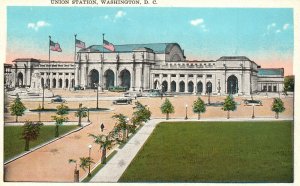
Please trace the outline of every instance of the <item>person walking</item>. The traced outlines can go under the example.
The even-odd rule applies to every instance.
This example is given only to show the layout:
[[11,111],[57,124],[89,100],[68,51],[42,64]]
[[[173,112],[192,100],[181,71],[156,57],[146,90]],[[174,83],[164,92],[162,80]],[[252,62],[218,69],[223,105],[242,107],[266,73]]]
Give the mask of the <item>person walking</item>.
[[103,123],[101,123],[100,129],[101,127],[101,131],[102,133],[105,127]]

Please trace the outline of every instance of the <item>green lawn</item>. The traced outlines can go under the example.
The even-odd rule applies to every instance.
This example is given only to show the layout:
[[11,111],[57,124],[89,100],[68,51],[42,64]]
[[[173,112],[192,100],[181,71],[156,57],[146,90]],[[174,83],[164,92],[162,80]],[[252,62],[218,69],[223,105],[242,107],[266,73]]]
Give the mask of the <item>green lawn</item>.
[[[22,127],[20,126],[5,126],[4,129],[4,161],[5,161],[23,152],[24,152],[25,141],[21,139],[20,139],[22,131]],[[54,139],[54,133],[55,135],[54,128],[56,126],[42,126],[41,129],[39,138],[35,141],[31,141],[30,144],[30,148],[37,146],[50,140]],[[73,126],[60,126],[59,129],[60,135],[64,134],[78,127],[75,125]]]
[[293,182],[293,123],[290,121],[283,121],[277,122],[193,122],[171,123],[162,123],[158,125],[140,151],[119,180],[121,182]]

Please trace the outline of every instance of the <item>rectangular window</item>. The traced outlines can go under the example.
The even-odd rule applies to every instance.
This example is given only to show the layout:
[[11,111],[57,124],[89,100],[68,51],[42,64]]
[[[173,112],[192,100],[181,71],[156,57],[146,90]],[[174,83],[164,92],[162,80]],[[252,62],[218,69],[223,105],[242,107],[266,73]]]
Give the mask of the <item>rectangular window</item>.
[[277,86],[273,86],[273,92],[277,92]]
[[267,86],[265,84],[263,87],[263,91],[266,92],[267,90]]
[[185,77],[185,75],[184,74],[180,74],[180,77]]
[[159,77],[159,74],[156,74],[153,76],[158,77]]
[[56,73],[53,73],[53,75],[56,75]]
[[208,78],[212,78],[212,76],[213,75],[209,74],[205,76]]
[[50,73],[47,73],[47,75],[50,75]]
[[62,75],[62,73],[59,73],[59,75]]
[[74,73],[71,74],[74,75]]
[[65,73],[65,75],[69,75],[69,73]]
[[167,74],[163,74],[163,77],[167,77]]
[[202,78],[204,76],[201,74],[199,74],[196,76]]
[[194,75],[193,74],[189,74],[188,77],[193,77]]
[[176,77],[176,74],[172,74],[171,77]]
[[44,75],[44,72],[41,72],[41,75]]

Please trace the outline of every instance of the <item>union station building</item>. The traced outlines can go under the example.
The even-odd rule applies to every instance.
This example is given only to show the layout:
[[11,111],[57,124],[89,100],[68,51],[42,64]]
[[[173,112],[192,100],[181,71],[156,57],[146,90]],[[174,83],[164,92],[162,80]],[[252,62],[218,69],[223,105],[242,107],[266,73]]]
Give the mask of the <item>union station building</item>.
[[100,45],[92,45],[85,49],[81,49],[77,52],[75,62],[54,61],[42,60],[30,58],[15,59],[12,64],[5,64],[5,87],[28,87],[36,89],[41,89],[43,85],[55,89],[55,88],[72,89],[76,86],[80,86],[88,89],[97,87],[101,90],[106,90],[110,87],[118,86],[122,86],[131,91],[145,91],[151,89],[158,89],[165,92],[188,93],[194,93],[203,94],[210,93],[218,95],[234,94],[241,95],[247,95],[258,92],[279,92],[283,91],[284,72],[283,68],[272,69],[262,68],[252,60],[244,56],[223,56],[216,60],[204,61],[187,61],[183,50],[178,43],[155,43],[151,44],[138,44],[116,45],[114,53],[105,49]]

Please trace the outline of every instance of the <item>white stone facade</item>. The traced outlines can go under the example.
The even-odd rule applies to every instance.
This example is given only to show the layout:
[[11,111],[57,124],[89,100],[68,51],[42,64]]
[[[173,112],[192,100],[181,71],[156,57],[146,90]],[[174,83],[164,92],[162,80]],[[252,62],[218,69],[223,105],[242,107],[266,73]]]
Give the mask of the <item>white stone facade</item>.
[[142,91],[150,89],[160,89],[166,92],[189,93],[194,93],[205,94],[210,93],[218,95],[234,94],[241,95],[249,95],[254,92],[260,91],[279,92],[283,91],[283,69],[262,69],[257,64],[246,57],[240,56],[221,57],[220,59],[208,61],[187,61],[181,48],[177,43],[160,43],[156,44],[115,45],[116,51],[112,52],[105,49],[98,45],[94,45],[78,51],[76,62],[52,62],[33,59],[15,59],[11,70],[13,79],[11,83],[15,86],[29,86],[35,88],[40,88],[42,84],[47,85],[46,79],[50,78],[50,88],[65,88],[69,89],[77,85],[87,88],[93,88],[98,85],[103,91],[115,86],[122,86],[133,91]]

